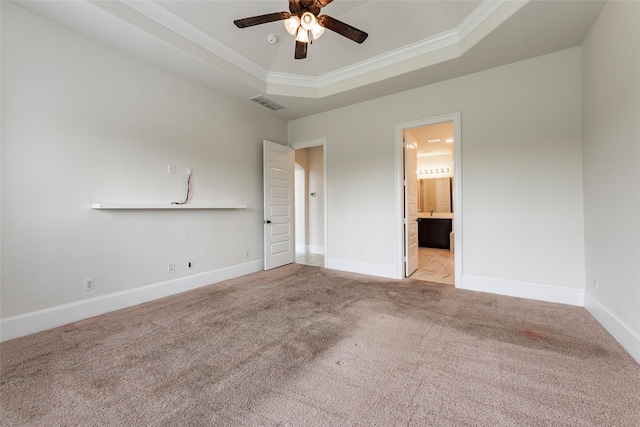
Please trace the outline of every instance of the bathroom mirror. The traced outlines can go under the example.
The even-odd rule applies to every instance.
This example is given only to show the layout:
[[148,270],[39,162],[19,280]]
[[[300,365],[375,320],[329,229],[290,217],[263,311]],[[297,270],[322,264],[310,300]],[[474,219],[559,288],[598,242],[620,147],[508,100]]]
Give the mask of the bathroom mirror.
[[453,178],[449,177],[443,178],[432,178],[420,179],[418,182],[418,212],[450,213],[453,212],[452,200]]

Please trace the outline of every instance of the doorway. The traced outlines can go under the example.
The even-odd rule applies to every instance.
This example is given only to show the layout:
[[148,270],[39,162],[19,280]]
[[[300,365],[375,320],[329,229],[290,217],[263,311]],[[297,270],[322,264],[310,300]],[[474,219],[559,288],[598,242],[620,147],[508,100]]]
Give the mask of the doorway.
[[[460,114],[456,113],[399,124],[396,125],[397,194],[397,210],[399,219],[398,242],[400,257],[397,268],[399,278],[408,277],[440,283],[453,284],[462,288],[462,235],[461,160]],[[414,248],[412,230],[416,229],[417,222],[419,246]],[[418,191],[409,191],[412,185]]]
[[326,249],[327,236],[326,217],[327,197],[326,186],[326,138],[296,143],[290,146],[294,148],[295,168],[294,184],[295,190],[295,244],[296,252],[295,263],[325,267],[327,258]]

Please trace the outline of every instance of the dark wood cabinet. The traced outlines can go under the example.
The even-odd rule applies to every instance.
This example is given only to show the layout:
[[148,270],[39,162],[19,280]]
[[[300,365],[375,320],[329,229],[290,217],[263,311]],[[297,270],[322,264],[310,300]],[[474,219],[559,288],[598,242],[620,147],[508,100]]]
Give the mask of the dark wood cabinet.
[[450,249],[450,234],[452,231],[452,220],[444,218],[418,218],[418,235],[419,247],[425,247],[445,249]]

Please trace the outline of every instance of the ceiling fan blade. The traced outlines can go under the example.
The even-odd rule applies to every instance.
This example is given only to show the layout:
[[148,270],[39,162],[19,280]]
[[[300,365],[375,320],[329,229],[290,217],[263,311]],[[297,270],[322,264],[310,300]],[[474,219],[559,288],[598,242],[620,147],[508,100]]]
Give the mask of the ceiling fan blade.
[[316,3],[319,4],[320,7],[323,7],[327,5],[333,1],[334,0],[316,0]]
[[327,15],[320,15],[318,19],[319,24],[328,29],[333,31],[358,43],[363,43],[368,36],[367,33],[340,21]]
[[261,24],[282,20],[289,18],[291,14],[288,12],[278,12],[274,13],[262,15],[241,19],[235,20],[234,23],[238,28],[244,28]]
[[295,53],[295,59],[302,59],[306,58],[307,54],[307,47],[308,43],[304,42],[300,42],[296,40]]

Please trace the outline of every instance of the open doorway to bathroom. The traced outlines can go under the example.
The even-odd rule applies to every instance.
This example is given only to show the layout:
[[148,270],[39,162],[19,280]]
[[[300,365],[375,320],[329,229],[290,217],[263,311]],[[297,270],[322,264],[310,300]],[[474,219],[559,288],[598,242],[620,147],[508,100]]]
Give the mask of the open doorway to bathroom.
[[454,148],[454,130],[453,121],[406,130],[407,136],[417,144],[417,159],[418,253],[418,268],[409,276],[412,278],[453,285],[455,277],[453,218]]
[[[461,281],[456,281],[456,273],[461,274],[461,253],[459,245],[461,240],[460,211],[461,204],[459,174],[459,151],[460,147],[459,114],[454,114],[404,124],[396,126],[403,141],[402,158],[403,199],[401,205],[403,221],[403,255],[402,276],[439,283],[461,286]],[[417,254],[413,243],[412,229],[417,231]],[[416,190],[411,191],[412,184]]]
[[325,184],[325,145],[321,139],[292,145],[295,150],[295,174],[294,178],[295,198],[295,231],[296,263],[325,267],[325,240],[326,236],[325,217],[325,201],[326,197]]

